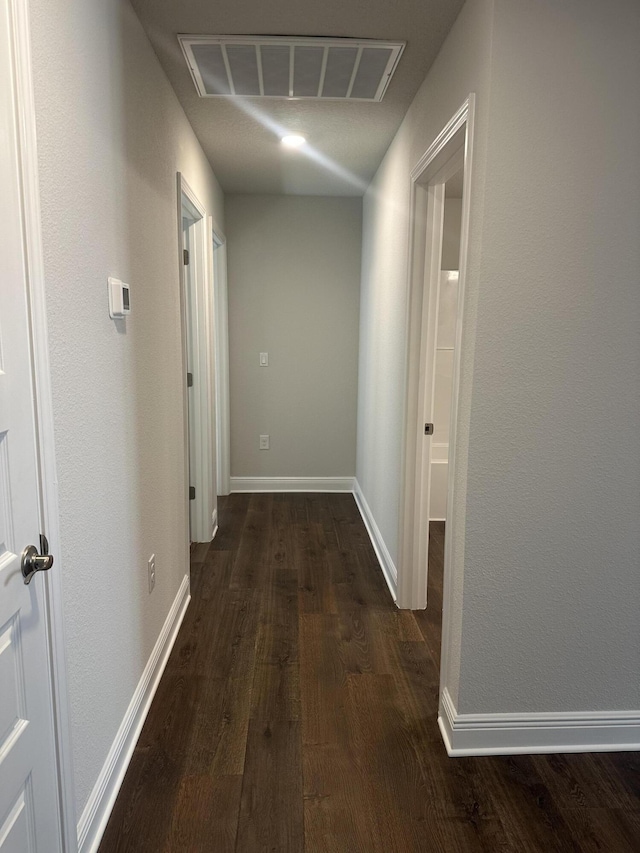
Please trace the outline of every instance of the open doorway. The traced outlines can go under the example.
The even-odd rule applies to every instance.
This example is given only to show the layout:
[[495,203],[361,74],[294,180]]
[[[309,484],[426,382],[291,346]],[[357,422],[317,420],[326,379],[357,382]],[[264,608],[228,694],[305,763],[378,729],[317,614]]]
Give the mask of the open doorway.
[[[448,682],[448,669],[451,649],[456,647],[458,622],[453,615],[462,572],[462,556],[455,531],[462,528],[464,505],[455,498],[459,472],[456,466],[461,372],[470,202],[469,198],[472,152],[474,100],[472,94],[422,157],[412,172],[409,332],[404,484],[398,586],[398,606],[415,610],[432,609],[433,644],[441,646],[441,695]],[[428,594],[436,598],[428,606]],[[430,559],[434,570],[430,578]]]
[[425,411],[425,417],[431,417],[433,428],[431,436],[431,450],[428,472],[422,471],[429,477],[428,494],[428,521],[426,610],[415,611],[415,616],[435,661],[440,660],[441,653],[445,540],[449,483],[449,458],[451,427],[451,411],[454,392],[454,364],[456,356],[456,333],[459,303],[459,260],[463,180],[465,170],[461,169],[444,184],[444,205],[440,273],[436,281],[435,313],[436,317],[433,359],[427,361],[425,367],[432,372],[432,398]]
[[182,288],[181,297],[183,325],[184,395],[185,423],[185,466],[188,473],[188,505],[190,542],[211,542],[217,529],[217,506],[216,483],[214,359],[215,341],[213,314],[213,293],[208,244],[207,216],[204,209],[182,176],[178,174],[180,256]]
[[440,276],[437,281],[435,351],[432,365],[433,377],[432,424],[429,509],[430,535],[436,530],[443,536],[447,514],[448,468],[453,387],[459,288],[459,260],[463,183],[464,171],[461,167],[445,184],[445,191]]

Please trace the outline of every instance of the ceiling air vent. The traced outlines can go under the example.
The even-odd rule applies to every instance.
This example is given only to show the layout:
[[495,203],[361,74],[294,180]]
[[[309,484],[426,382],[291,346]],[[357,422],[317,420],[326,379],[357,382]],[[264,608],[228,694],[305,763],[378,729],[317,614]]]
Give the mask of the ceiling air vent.
[[349,39],[179,35],[179,40],[200,97],[241,96],[280,98],[344,99],[368,101],[381,101],[406,43]]

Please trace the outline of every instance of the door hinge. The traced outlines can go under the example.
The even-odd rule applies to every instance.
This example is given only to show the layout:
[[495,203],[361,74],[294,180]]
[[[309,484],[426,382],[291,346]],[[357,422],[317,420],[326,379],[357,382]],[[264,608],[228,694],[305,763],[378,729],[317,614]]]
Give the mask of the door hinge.
[[193,373],[189,372],[187,372],[187,387],[192,387],[193,385]]
[[196,497],[196,491],[194,486],[189,486],[189,500],[194,500]]
[[189,250],[184,248],[183,253],[183,261],[184,265],[189,265]]
[[433,435],[434,429],[434,424],[432,423],[425,423],[424,432],[425,435]]

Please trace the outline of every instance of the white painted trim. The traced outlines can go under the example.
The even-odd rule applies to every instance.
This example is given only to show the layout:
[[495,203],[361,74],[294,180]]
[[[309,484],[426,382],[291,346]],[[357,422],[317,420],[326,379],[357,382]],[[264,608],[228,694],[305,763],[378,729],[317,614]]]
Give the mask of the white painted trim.
[[417,388],[418,398],[416,417],[414,424],[416,443],[414,459],[416,478],[413,506],[413,537],[411,567],[401,585],[402,596],[400,601],[414,609],[424,609],[427,602],[427,572],[429,548],[428,520],[430,515],[431,493],[431,453],[432,439],[425,439],[423,435],[423,424],[434,420],[433,408],[435,385],[435,348],[437,340],[437,324],[441,274],[440,270],[444,228],[445,185],[443,181],[428,187],[426,194],[427,213],[425,274],[423,280],[422,319],[421,323],[419,364],[421,373]]
[[178,236],[178,287],[180,314],[181,340],[183,408],[183,460],[184,476],[183,515],[184,529],[186,533],[183,545],[183,557],[185,566],[190,567],[190,517],[189,494],[189,408],[186,375],[188,369],[187,316],[187,309],[185,296],[183,254],[184,246],[182,219],[183,195],[182,197],[183,177],[179,171],[176,177],[176,205]]
[[231,493],[280,492],[310,492],[349,493],[354,491],[354,477],[349,477],[230,477],[230,484]]
[[[213,308],[213,280],[210,268],[212,257],[210,242],[209,219],[204,208],[183,176],[179,172],[178,181],[180,205],[180,260],[182,260],[183,240],[182,218],[187,215],[191,221],[189,227],[190,253],[189,276],[185,272],[184,264],[181,270],[182,291],[191,282],[192,312],[191,341],[187,332],[188,323],[183,327],[186,338],[185,354],[191,358],[191,369],[194,379],[191,392],[187,391],[187,417],[193,419],[189,424],[193,441],[192,454],[194,462],[191,485],[195,487],[196,497],[188,506],[190,517],[190,539],[196,542],[209,542],[211,514],[216,502],[215,463],[215,413]],[[185,310],[189,304],[184,294]],[[183,380],[186,386],[186,365]]]
[[403,482],[401,495],[398,594],[399,607],[421,609],[426,606],[427,586],[428,532],[425,521],[429,516],[431,461],[431,440],[423,440],[422,422],[432,420],[433,392],[432,371],[428,366],[434,362],[436,343],[435,325],[441,269],[444,203],[444,183],[463,165],[464,171],[460,256],[458,311],[453,371],[454,376],[449,443],[450,450],[448,478],[447,515],[451,521],[445,532],[445,562],[449,551],[454,525],[460,522],[451,515],[454,489],[454,463],[460,372],[460,349],[468,248],[469,190],[471,167],[475,97],[471,94],[425,152],[411,171],[410,225],[409,230],[408,335],[403,457]]
[[440,669],[440,693],[441,697],[456,685],[459,674],[454,668],[454,649],[458,648],[461,628],[460,615],[454,604],[463,589],[464,549],[453,533],[465,528],[464,507],[456,510],[454,495],[461,462],[456,444],[458,429],[462,342],[468,259],[470,213],[470,188],[472,179],[475,117],[475,96],[471,93],[456,113],[416,164],[411,173],[410,219],[408,253],[407,356],[403,459],[398,567],[398,606],[417,609],[425,607],[427,586],[426,570],[431,464],[425,467],[424,460],[430,458],[430,446],[425,449],[422,434],[422,421],[432,419],[424,417],[430,389],[424,378],[429,371],[428,355],[435,346],[431,313],[433,285],[439,284],[443,209],[443,184],[453,173],[452,168],[459,168],[461,151],[464,169],[459,268],[459,287],[454,356],[448,463],[448,486],[445,533],[441,664]]
[[189,575],[185,575],[114,740],[98,778],[78,823],[77,830],[79,853],[95,853],[98,848],[152,701],[176,638],[190,599]]
[[413,183],[417,182],[431,164],[440,156],[456,133],[468,122],[471,109],[472,108],[475,96],[471,93],[458,110],[424,153],[415,165],[411,171],[411,179]]
[[397,570],[386,545],[357,479],[354,479],[354,485],[353,494],[374,549],[387,584],[394,601],[397,602]]
[[212,266],[214,283],[215,371],[216,442],[217,495],[227,495],[230,491],[230,430],[228,306],[226,239],[210,217],[210,228],[212,251]]
[[[461,629],[461,614],[455,613],[454,600],[454,589],[462,591],[464,570],[464,548],[454,555],[454,530],[464,529],[466,509],[456,512],[454,502],[456,491],[455,478],[459,467],[458,428],[463,340],[463,330],[465,323],[466,290],[467,286],[471,199],[470,190],[473,174],[475,127],[475,94],[470,94],[464,106],[465,139],[460,249],[459,258],[458,301],[453,369],[453,383],[450,416],[447,498],[443,570],[443,605],[440,682],[441,694],[455,676],[451,671],[451,653],[454,643],[454,632],[460,637]],[[466,492],[466,480],[463,486]]]
[[616,712],[571,712],[514,714],[458,714],[446,687],[442,694],[438,721],[448,754],[452,756],[469,756],[612,751],[640,751],[640,711]]
[[66,661],[57,481],[46,303],[46,292],[42,241],[38,167],[36,116],[33,89],[29,11],[29,4],[20,0],[9,0],[9,7],[14,55],[14,72],[22,190],[23,222],[28,278],[32,360],[34,386],[40,494],[41,529],[48,537],[51,552],[55,557],[54,569],[46,573],[43,582],[46,597],[44,608],[50,653],[51,709],[53,728],[55,736],[60,824],[55,830],[59,838],[51,839],[52,849],[58,849],[58,841],[65,853],[75,853],[77,846],[75,819],[75,802]]

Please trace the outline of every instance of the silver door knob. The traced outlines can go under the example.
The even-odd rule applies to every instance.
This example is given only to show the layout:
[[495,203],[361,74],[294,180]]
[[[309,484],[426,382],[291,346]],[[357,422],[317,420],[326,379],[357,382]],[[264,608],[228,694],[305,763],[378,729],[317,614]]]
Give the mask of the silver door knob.
[[30,545],[23,550],[21,558],[21,569],[25,584],[29,584],[34,575],[39,571],[44,571],[49,570],[52,566],[55,558],[49,554],[38,554],[38,550],[35,545]]

